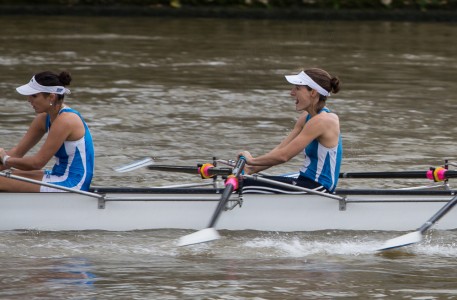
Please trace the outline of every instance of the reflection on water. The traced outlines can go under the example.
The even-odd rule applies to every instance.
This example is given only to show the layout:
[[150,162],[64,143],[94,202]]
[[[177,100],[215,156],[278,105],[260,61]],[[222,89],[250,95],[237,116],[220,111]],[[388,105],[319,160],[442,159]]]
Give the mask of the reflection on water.
[[[456,27],[452,24],[372,22],[311,22],[303,21],[64,17],[38,18],[1,16],[0,21],[0,135],[0,147],[8,148],[16,144],[33,118],[33,112],[24,98],[14,92],[14,88],[28,81],[34,72],[69,69],[74,77],[67,103],[82,112],[93,132],[97,158],[94,185],[131,186],[201,182],[200,178],[189,175],[142,170],[119,174],[111,169],[146,156],[155,156],[160,164],[192,164],[211,161],[212,156],[232,160],[240,150],[246,149],[257,155],[274,147],[290,130],[297,116],[284,75],[303,67],[320,66],[340,76],[344,88],[327,102],[329,107],[340,115],[345,150],[342,171],[387,171],[418,170],[441,164],[445,158],[455,159],[457,88],[454,81],[456,66]],[[402,298],[432,299],[456,297],[455,232],[434,232],[424,243],[387,256],[373,253],[372,249],[379,243],[393,237],[391,233],[369,232],[267,233],[255,232],[223,232],[223,241],[182,249],[176,248],[171,240],[189,232],[160,230],[116,233],[104,232],[2,232],[0,242],[0,298],[15,299],[47,297],[78,298],[102,297],[164,299],[202,299],[214,294],[214,298],[264,299]],[[404,180],[359,181],[341,180],[340,186],[401,187],[418,183]],[[296,172],[302,158],[297,158],[272,170],[278,173]],[[78,278],[84,274],[95,274],[96,278]]]

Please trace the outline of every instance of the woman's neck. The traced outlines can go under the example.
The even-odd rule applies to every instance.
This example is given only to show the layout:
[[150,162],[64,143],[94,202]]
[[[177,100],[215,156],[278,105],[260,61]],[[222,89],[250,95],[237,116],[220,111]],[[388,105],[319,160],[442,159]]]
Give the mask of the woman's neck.
[[66,107],[66,105],[62,103],[60,103],[53,106],[48,110],[48,114],[50,115],[51,122],[52,122],[56,119],[60,112],[60,111]]

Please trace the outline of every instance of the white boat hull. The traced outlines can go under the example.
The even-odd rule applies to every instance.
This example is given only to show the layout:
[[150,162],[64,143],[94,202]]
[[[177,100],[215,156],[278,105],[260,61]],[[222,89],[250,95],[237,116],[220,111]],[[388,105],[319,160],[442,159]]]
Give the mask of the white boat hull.
[[[100,230],[119,231],[168,228],[200,230],[207,226],[216,208],[221,191],[209,189],[207,193],[194,193],[191,189],[184,193],[153,189],[141,193],[123,192],[107,193],[104,201],[84,195],[69,193],[0,193],[0,230],[13,230],[26,229],[55,231],[60,230]],[[228,205],[235,207],[222,213],[216,225],[217,229],[240,230],[287,231],[346,230],[383,230],[406,231],[415,229],[426,221],[452,198],[452,191],[439,193],[426,192],[422,193],[350,193],[345,202],[316,195],[280,195],[246,194],[240,199],[238,194],[233,194]],[[439,229],[457,229],[457,209],[448,213],[434,228]]]

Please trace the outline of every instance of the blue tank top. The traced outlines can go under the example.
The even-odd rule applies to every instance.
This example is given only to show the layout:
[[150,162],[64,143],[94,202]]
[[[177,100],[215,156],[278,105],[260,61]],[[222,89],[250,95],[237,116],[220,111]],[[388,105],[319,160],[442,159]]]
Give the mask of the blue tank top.
[[[315,181],[325,187],[328,191],[333,192],[337,186],[342,158],[342,152],[343,154],[341,132],[338,139],[338,145],[332,148],[328,148],[319,143],[317,139],[313,140],[303,151],[305,158],[303,166],[300,170],[300,175]],[[330,112],[328,108],[324,107],[319,113],[323,111]],[[306,122],[311,118],[311,115],[307,115]]]
[[[92,137],[88,127],[84,120],[78,111],[70,108],[64,108],[59,111],[59,115],[63,112],[69,112],[77,114],[80,118],[84,125],[85,131],[85,136],[76,141],[65,141],[64,143],[55,154],[55,163],[49,175],[57,175],[60,181],[54,181],[49,183],[72,188],[78,188],[85,191],[88,191],[93,177],[95,155]],[[49,114],[46,120],[46,129],[48,132],[51,125]]]

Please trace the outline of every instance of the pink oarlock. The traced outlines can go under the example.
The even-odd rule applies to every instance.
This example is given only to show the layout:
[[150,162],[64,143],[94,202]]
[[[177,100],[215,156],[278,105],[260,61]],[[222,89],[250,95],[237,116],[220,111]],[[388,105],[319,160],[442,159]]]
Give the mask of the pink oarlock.
[[238,188],[238,180],[234,175],[230,175],[230,177],[229,175],[225,182],[225,186],[228,186],[226,185],[231,184],[233,186],[233,190],[237,190]]

